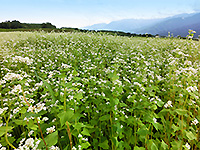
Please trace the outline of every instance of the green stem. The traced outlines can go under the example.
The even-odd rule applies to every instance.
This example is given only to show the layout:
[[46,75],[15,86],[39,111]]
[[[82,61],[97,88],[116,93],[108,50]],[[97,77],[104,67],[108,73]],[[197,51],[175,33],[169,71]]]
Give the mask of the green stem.
[[186,104],[187,103],[188,97],[188,96],[187,94],[185,102],[183,106],[184,109]]
[[66,90],[64,90],[64,111],[66,111]]
[[9,141],[7,136],[8,130],[8,126],[9,116],[8,119],[6,122],[6,130],[5,137],[6,141],[10,147],[14,148],[12,149],[16,149]]
[[[113,138],[113,134],[112,121],[112,116],[110,111],[110,117],[111,129],[111,135]],[[112,140],[111,139],[112,146],[112,150],[114,149],[114,144]]]
[[137,128],[136,127],[138,126],[134,125],[134,131],[135,143],[135,147],[137,143],[137,134],[136,136]]

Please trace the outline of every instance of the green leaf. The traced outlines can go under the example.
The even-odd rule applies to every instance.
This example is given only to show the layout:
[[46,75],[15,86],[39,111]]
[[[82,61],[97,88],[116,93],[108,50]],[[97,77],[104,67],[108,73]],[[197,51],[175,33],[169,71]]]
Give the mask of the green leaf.
[[52,147],[51,146],[56,144],[58,140],[58,131],[56,131],[48,135],[45,139],[45,141],[48,146],[48,147]]
[[153,97],[155,96],[155,92],[149,92],[149,95]]
[[51,95],[53,101],[51,102],[54,103],[56,102],[56,97],[55,99],[54,93],[49,83],[48,83],[42,78],[36,75],[37,77],[43,81],[43,82],[47,87]]
[[23,120],[15,120],[12,122],[18,125],[23,125],[27,123]]
[[[45,137],[44,139],[48,147],[52,147],[51,146],[56,144],[58,140],[58,131],[56,131],[52,133]],[[45,146],[45,145],[43,141],[41,141],[38,146],[38,149],[46,149],[44,148]]]
[[146,129],[138,129],[140,130],[136,133],[141,136],[145,136],[150,133],[149,132],[147,129]]
[[67,82],[64,87],[70,88],[71,86],[72,88],[72,82]]
[[69,145],[68,145],[62,150],[68,150]]
[[118,141],[118,138],[116,137],[112,137],[112,139],[111,139],[113,143],[117,148],[119,143]]
[[83,127],[85,127],[85,125],[81,123],[76,123],[78,124],[73,125],[74,128],[78,130],[79,130]]
[[20,113],[24,114],[25,112],[26,114],[26,108],[24,107],[23,106],[19,112]]
[[161,107],[164,105],[164,102],[160,101],[158,101],[157,104],[160,108]]
[[119,99],[117,98],[111,98],[110,100],[110,104],[113,106],[117,105],[119,103]]
[[61,128],[65,123],[67,121],[71,121],[69,120],[73,117],[74,113],[72,110],[67,110],[69,111],[64,111],[58,114],[58,117],[60,118]]
[[177,130],[181,130],[181,128],[173,124],[172,127],[173,130],[174,128],[174,132],[179,131]]
[[[0,138],[0,143],[2,146],[3,147],[7,147],[8,145],[8,143],[7,143],[5,138]],[[13,143],[16,139],[13,137],[8,137],[8,141],[11,143]]]
[[79,74],[78,73],[75,69],[72,74],[75,76]]
[[25,115],[27,118],[32,117],[39,117],[47,113],[47,111],[43,110],[38,113],[36,113],[30,112],[25,114]]
[[174,150],[180,150],[182,146],[182,141],[174,141],[172,142],[171,143],[171,147],[172,145],[171,149]]
[[109,75],[112,81],[118,80],[119,78],[119,77],[115,71],[114,73],[112,73]]
[[[6,127],[5,126],[1,126],[0,129],[0,137],[4,135],[6,132]],[[7,128],[7,132],[12,130],[14,127],[8,126]]]
[[99,144],[98,146],[104,149],[109,149],[108,140],[103,141],[105,142]]
[[190,131],[188,132],[186,132],[186,136],[187,136],[189,140],[196,140],[196,135],[195,135]]
[[89,129],[84,128],[82,132],[81,131],[82,134],[87,136],[91,136],[88,130]]
[[135,145],[134,150],[145,150],[145,148],[136,146]]
[[169,147],[168,146],[162,139],[161,148],[163,148],[165,150]]
[[110,115],[108,114],[106,115],[105,115],[99,118],[100,122],[101,121],[109,120],[110,119]]
[[152,123],[153,125],[156,129],[158,132],[158,130],[163,128],[163,126],[161,124],[157,123]]
[[180,115],[187,115],[187,110],[181,109],[176,109],[175,112]]
[[151,150],[158,150],[158,149],[155,143],[153,142],[151,146]]
[[82,143],[81,146],[81,148],[87,149],[90,145],[90,143],[88,142],[84,143]]
[[38,126],[34,124],[35,125],[30,126],[30,129],[35,130],[39,129],[38,128]]
[[76,93],[76,95],[74,95],[74,98],[77,98],[79,100],[83,98],[82,93]]

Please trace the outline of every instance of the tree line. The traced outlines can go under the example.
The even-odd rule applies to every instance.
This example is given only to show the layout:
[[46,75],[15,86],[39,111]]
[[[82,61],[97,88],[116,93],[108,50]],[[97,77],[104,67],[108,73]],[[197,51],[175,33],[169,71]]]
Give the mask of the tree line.
[[20,29],[18,28],[31,29],[46,28],[56,29],[56,26],[51,24],[52,23],[46,22],[48,23],[35,24],[37,23],[22,23],[16,20],[12,20],[14,21],[9,21],[1,22],[0,24],[0,28],[5,29]]

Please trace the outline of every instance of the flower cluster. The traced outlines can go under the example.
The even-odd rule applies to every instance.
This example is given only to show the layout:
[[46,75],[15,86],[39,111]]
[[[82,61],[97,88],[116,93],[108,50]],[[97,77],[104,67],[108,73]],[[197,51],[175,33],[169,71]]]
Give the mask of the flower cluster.
[[12,58],[13,62],[22,62],[28,64],[26,65],[31,65],[33,61],[33,59],[29,59],[29,57],[25,57],[25,58],[20,56],[16,56]]
[[2,78],[6,81],[8,81],[17,79],[22,80],[23,79],[21,75],[19,74],[12,73],[8,73]]
[[45,133],[50,134],[48,133],[53,133],[55,130],[55,126],[52,126],[52,127],[45,129],[48,131]]
[[41,141],[37,139],[29,138],[27,139],[23,138],[20,142],[19,147],[16,149],[14,150],[28,150],[32,149],[33,150],[37,150],[37,148],[39,144]]
[[192,121],[191,125],[197,125],[199,122],[196,118]]
[[168,101],[164,106],[165,108],[172,107],[174,107],[172,105],[172,101]]

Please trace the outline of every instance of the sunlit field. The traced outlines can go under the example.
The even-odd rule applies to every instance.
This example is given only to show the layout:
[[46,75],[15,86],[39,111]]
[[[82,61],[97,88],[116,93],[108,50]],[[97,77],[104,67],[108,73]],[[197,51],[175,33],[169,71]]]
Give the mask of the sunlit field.
[[17,32],[13,33],[0,33],[0,124],[0,150],[12,149],[21,150],[99,150],[107,149],[112,150],[196,150],[200,149],[200,123],[200,51],[199,42],[190,40],[184,40],[172,38],[155,38],[125,37],[115,36],[98,33],[54,33],[34,32],[30,33]]

